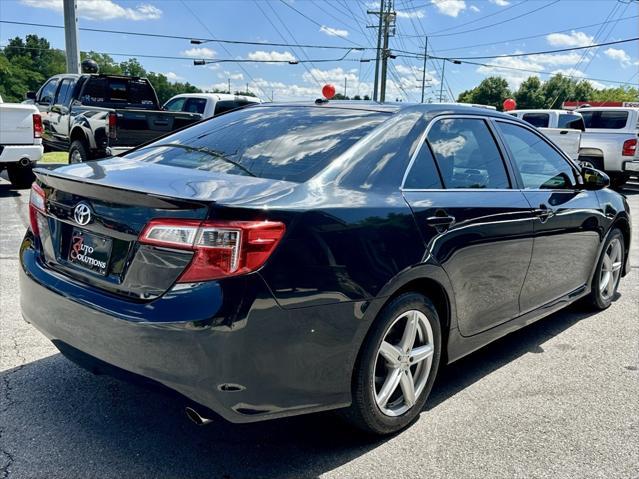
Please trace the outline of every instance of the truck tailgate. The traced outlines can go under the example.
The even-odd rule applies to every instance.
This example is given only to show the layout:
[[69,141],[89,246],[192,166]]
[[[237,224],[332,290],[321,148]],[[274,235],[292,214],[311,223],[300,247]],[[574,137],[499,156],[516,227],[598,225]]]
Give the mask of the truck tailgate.
[[579,155],[579,151],[581,139],[581,131],[573,129],[547,128],[538,128],[549,138],[563,151],[572,159],[577,160]]
[[35,143],[34,139],[33,122],[33,114],[38,112],[37,108],[31,105],[16,104],[10,103],[2,103],[0,106],[0,145],[31,145]]
[[114,147],[129,147],[136,146],[154,139],[162,135],[181,128],[200,120],[202,115],[194,113],[173,112],[165,111],[133,110],[118,109],[114,111],[116,120],[115,139],[112,135],[109,139],[109,146]]

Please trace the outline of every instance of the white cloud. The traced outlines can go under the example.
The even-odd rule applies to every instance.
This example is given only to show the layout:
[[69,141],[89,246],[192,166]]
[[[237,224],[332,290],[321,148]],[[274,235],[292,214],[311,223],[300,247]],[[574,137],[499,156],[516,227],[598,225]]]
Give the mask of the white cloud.
[[476,13],[480,11],[480,10],[477,6],[473,5],[469,6],[470,10]]
[[397,11],[396,14],[397,14],[397,18],[406,18],[408,19],[413,18],[417,18],[421,19],[425,17],[424,11],[420,10],[414,10],[412,11]]
[[432,0],[433,5],[436,7],[439,12],[445,15],[453,17],[457,17],[461,12],[467,8],[465,0]]
[[183,55],[193,58],[208,59],[216,57],[216,52],[210,48],[204,47],[195,47],[189,49],[182,52]]
[[229,71],[223,71],[225,72],[220,72],[217,74],[218,78],[225,79],[229,79],[233,81],[240,81],[244,79],[244,77],[242,73],[236,72],[238,73],[233,73]]
[[291,53],[287,51],[282,52],[272,51],[271,52],[265,51],[256,51],[248,53],[248,59],[252,60],[265,61],[271,61],[269,62],[278,61],[294,61],[296,60],[295,56]]
[[569,47],[578,46],[585,46],[593,44],[593,37],[583,32],[573,31],[569,34],[561,33],[553,33],[546,36],[546,38],[549,44],[555,46],[565,46]]
[[186,79],[185,78],[173,72],[170,71],[165,73],[164,74],[170,82],[184,81]]
[[501,6],[506,6],[510,4],[511,3],[507,0],[490,0],[490,2],[496,5]]
[[632,63],[630,55],[622,49],[609,48],[603,53],[610,58],[619,61],[620,65],[624,68],[631,65]]
[[[78,16],[85,19],[94,20],[103,20],[122,19],[138,21],[141,20],[154,20],[159,19],[162,15],[162,10],[150,4],[142,3],[133,8],[128,7],[124,7],[112,0],[77,0]],[[41,8],[61,12],[63,11],[63,0],[21,0],[21,3],[30,7]]]
[[346,37],[350,34],[347,30],[339,29],[334,28],[323,25],[322,25],[319,30],[320,32],[325,33],[325,34],[331,36]]

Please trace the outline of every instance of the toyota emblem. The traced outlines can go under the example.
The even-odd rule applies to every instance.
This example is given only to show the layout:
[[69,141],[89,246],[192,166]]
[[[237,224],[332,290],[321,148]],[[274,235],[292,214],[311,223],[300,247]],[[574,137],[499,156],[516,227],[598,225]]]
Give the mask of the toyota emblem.
[[76,222],[80,225],[87,225],[92,219],[91,209],[89,205],[85,202],[81,202],[76,205],[74,212],[74,218]]

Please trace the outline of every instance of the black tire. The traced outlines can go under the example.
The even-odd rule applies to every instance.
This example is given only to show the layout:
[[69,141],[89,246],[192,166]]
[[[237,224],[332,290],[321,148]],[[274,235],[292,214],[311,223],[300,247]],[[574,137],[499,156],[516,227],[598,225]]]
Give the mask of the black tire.
[[591,293],[584,299],[589,308],[596,311],[600,311],[608,308],[614,299],[621,277],[621,269],[615,279],[612,292],[606,295],[602,292],[600,287],[602,283],[602,270],[604,266],[604,259],[609,248],[613,241],[619,241],[621,246],[621,255],[620,260],[622,269],[625,261],[625,247],[623,235],[619,229],[615,228],[610,233],[607,238],[602,249],[591,285]]
[[68,160],[70,164],[77,163],[82,163],[90,160],[90,155],[89,150],[85,142],[80,140],[76,140],[72,142],[69,151],[69,156]]
[[[436,310],[431,301],[421,294],[409,292],[402,294],[394,299],[382,309],[371,328],[367,336],[357,359],[353,375],[352,392],[352,405],[348,408],[340,411],[342,417],[357,428],[365,432],[380,435],[392,434],[401,430],[409,425],[420,413],[429,395],[436,376],[441,356],[441,330],[440,321]],[[382,412],[375,399],[375,374],[380,346],[391,326],[397,324],[396,320],[404,313],[413,310],[417,310],[425,315],[432,330],[433,350],[431,366],[424,386],[412,407],[402,414],[395,416],[390,416]]]
[[7,171],[9,180],[14,187],[21,189],[30,188],[32,183],[35,179],[32,169],[32,164],[30,163],[27,165],[21,165],[18,163],[14,163],[7,166]]
[[619,173],[621,174],[612,174],[610,175],[610,179],[611,187],[615,189],[617,189],[621,188],[626,184],[629,179],[629,175],[628,175],[624,173]]

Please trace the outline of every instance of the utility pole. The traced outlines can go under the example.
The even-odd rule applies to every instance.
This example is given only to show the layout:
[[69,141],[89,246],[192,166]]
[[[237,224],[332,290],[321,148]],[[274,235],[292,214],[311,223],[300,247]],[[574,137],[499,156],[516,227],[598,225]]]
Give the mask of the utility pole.
[[228,91],[230,95],[231,93],[231,81],[229,77],[228,79]]
[[387,11],[383,13],[384,19],[383,32],[384,36],[383,41],[382,57],[381,74],[380,94],[379,97],[381,102],[385,102],[388,60],[391,55],[388,46],[389,38],[390,34],[394,35],[395,19],[396,14],[393,10],[392,0],[388,0],[387,5]]
[[347,79],[348,78],[344,77],[344,99],[346,99],[347,91]]
[[421,103],[424,103],[425,85],[425,80],[427,64],[427,54],[428,38],[429,37],[425,36],[424,57],[423,67],[422,82]]
[[442,71],[440,87],[439,99],[439,103],[443,103],[443,90],[445,75],[445,71],[446,59],[442,59]]
[[377,14],[379,17],[378,27],[377,28],[378,32],[376,54],[375,73],[374,82],[373,97],[373,101],[378,101],[378,92],[379,70],[381,53],[382,33],[383,14],[384,8],[384,0],[380,0],[380,8],[378,12],[368,10],[367,13],[370,14]]
[[65,32],[65,42],[66,64],[68,73],[81,73],[80,68],[80,54],[78,42],[77,7],[76,0],[63,0],[63,8]]

